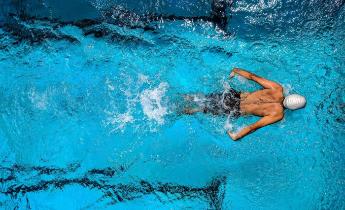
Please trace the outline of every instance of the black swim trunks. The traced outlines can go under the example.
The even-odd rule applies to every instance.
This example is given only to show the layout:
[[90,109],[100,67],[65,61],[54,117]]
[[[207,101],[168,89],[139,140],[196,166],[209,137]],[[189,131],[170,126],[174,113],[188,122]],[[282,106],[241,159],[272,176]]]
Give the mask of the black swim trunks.
[[203,109],[204,114],[205,113],[210,113],[216,115],[228,114],[235,117],[239,117],[241,115],[240,106],[240,95],[241,93],[233,89],[231,89],[223,93],[214,93],[206,95],[205,98]]

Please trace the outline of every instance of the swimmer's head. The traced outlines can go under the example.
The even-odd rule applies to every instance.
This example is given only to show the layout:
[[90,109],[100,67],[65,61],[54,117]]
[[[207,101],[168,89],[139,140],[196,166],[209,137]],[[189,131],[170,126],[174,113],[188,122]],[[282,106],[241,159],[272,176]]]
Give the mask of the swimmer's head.
[[284,107],[288,109],[293,110],[299,109],[305,107],[306,103],[306,101],[305,97],[302,96],[297,94],[292,94],[285,97],[285,98],[283,102]]

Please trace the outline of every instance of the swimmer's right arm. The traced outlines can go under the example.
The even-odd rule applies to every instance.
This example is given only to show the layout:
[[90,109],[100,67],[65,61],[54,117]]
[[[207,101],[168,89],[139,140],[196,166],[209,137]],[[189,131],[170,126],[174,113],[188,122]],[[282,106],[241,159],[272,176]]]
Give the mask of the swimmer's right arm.
[[249,134],[255,131],[260,128],[264,127],[270,124],[272,124],[279,121],[283,118],[284,115],[281,113],[273,115],[267,116],[266,116],[262,118],[258,121],[255,123],[244,128],[239,132],[237,133],[233,133],[229,131],[227,131],[228,135],[235,141],[240,139]]
[[231,73],[230,76],[230,78],[234,77],[236,73],[237,74],[241,76],[246,78],[247,79],[252,80],[256,82],[265,88],[270,89],[275,89],[282,88],[282,86],[277,83],[266,79],[258,76],[252,73],[242,69],[238,68],[234,68]]

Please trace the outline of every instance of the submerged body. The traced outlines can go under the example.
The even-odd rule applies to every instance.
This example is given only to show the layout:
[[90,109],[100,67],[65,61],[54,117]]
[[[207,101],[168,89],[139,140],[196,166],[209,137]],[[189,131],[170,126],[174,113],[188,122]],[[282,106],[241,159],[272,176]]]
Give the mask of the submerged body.
[[222,93],[212,93],[205,96],[197,96],[200,102],[201,101],[202,102],[200,107],[196,109],[200,109],[205,113],[210,113],[214,115],[219,115],[226,114],[231,115],[235,117],[239,117],[241,115],[240,106],[241,97],[241,93],[233,89],[231,89],[227,91]]
[[294,109],[302,108],[305,104],[305,100],[303,96],[298,96],[297,99],[293,98],[289,102],[284,101],[283,88],[280,84],[263,78],[242,69],[234,68],[230,75],[230,79],[237,74],[246,78],[254,81],[261,85],[263,89],[250,93],[248,92],[240,93],[232,89],[228,92],[221,94],[210,94],[205,97],[205,101],[208,102],[197,108],[189,108],[185,109],[185,114],[193,114],[197,112],[211,113],[216,115],[223,114],[230,114],[236,117],[243,115],[253,115],[262,117],[260,120],[253,124],[246,127],[236,134],[229,131],[227,133],[233,140],[237,140],[258,129],[281,120],[284,116],[284,103],[294,103]]

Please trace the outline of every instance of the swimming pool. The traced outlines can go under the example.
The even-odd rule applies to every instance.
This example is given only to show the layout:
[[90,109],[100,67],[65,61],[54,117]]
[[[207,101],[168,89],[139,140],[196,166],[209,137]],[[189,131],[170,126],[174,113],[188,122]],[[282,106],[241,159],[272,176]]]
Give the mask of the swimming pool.
[[[5,209],[308,209],[345,209],[343,197],[345,191],[344,94],[345,44],[344,1],[234,1],[229,12],[229,21],[224,31],[209,20],[194,19],[189,16],[208,16],[209,1],[154,1],[146,2],[122,1],[95,1],[79,11],[88,17],[65,18],[64,11],[75,7],[55,5],[53,1],[45,1],[41,10],[30,10],[38,1],[26,2],[25,15],[16,14],[11,2],[3,3],[0,33],[0,181],[0,208]],[[241,67],[282,84],[288,93],[298,92],[306,96],[308,103],[305,109],[286,113],[283,121],[261,129],[238,142],[233,142],[225,133],[226,128],[238,129],[258,119],[254,117],[235,119],[207,115],[183,116],[176,113],[181,94],[201,92],[206,93],[224,90],[230,86],[242,91],[257,89],[257,85],[242,78],[227,80],[232,67]],[[142,19],[141,9],[149,10],[153,4],[154,10],[183,17],[172,20],[159,16]],[[71,5],[85,4],[75,0]]]

